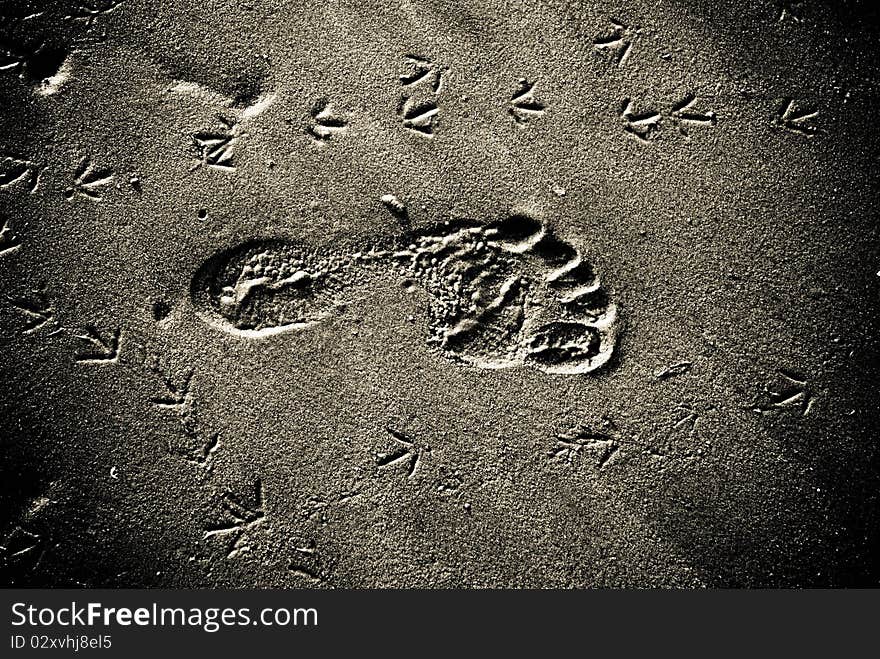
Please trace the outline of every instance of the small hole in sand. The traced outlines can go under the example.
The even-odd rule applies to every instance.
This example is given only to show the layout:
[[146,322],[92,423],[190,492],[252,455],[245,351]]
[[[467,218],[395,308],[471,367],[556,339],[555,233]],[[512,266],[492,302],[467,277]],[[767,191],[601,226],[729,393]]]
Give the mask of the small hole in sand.
[[152,310],[153,319],[159,322],[163,320],[171,313],[171,308],[169,304],[162,300],[160,300],[153,303]]

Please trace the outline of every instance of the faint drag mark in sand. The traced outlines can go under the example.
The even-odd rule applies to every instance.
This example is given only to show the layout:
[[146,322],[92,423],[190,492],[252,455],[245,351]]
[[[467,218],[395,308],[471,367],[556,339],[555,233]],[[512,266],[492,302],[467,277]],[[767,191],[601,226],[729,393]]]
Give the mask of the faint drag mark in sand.
[[429,295],[428,343],[450,359],[483,368],[504,368],[527,365],[548,373],[573,374],[595,371],[611,359],[618,329],[617,311],[593,270],[574,246],[559,238],[539,220],[518,213],[486,225],[470,220],[448,222],[423,232],[353,253],[314,250],[286,240],[253,240],[217,254],[205,261],[195,274],[191,284],[191,300],[199,316],[214,327],[244,338],[258,338],[314,326],[342,307],[350,290],[390,276],[420,284]]
[[337,562],[324,548],[320,547],[316,538],[300,543],[294,549],[294,556],[287,568],[292,575],[304,578],[308,581],[316,584],[323,583],[331,579]]
[[314,494],[307,496],[300,509],[302,517],[309,523],[310,528],[302,530],[297,540],[293,540],[293,555],[288,565],[288,570],[291,575],[304,578],[308,581],[316,584],[325,582],[331,579],[338,559],[328,547],[321,530],[331,524],[333,511],[359,499],[361,495],[358,482],[354,482],[348,489],[332,495],[318,495]]
[[221,506],[225,515],[230,521],[208,528],[203,535],[203,540],[216,537],[226,539],[226,558],[231,559],[251,550],[251,533],[265,520],[263,484],[259,478],[255,480],[253,496],[249,497],[240,496],[228,490],[221,497]]
[[676,405],[669,413],[665,447],[670,451],[671,457],[684,462],[692,462],[702,460],[711,448],[711,442],[702,440],[706,432],[700,430],[704,427],[705,419],[717,410],[716,405],[698,401],[687,400]]
[[518,88],[511,97],[509,112],[517,125],[523,127],[533,119],[541,117],[544,115],[546,109],[545,105],[537,100],[534,95],[534,83],[531,83],[524,79],[520,79]]
[[198,402],[191,388],[194,370],[188,370],[178,379],[168,375],[157,366],[154,372],[161,377],[164,387],[164,394],[152,398],[151,402],[159,409],[171,411],[178,415],[185,443],[169,440],[167,449],[170,454],[182,458],[192,464],[203,467],[210,472],[213,466],[212,461],[214,454],[220,447],[219,434],[206,431],[201,425]]
[[98,168],[92,163],[90,155],[82,159],[74,172],[72,185],[64,191],[65,199],[72,200],[79,195],[94,201],[99,201],[103,199],[101,190],[113,181],[115,174],[112,168]]
[[660,380],[664,380],[681,375],[683,375],[691,371],[693,364],[689,361],[681,361],[654,372],[654,377]]
[[639,28],[632,28],[618,20],[611,18],[611,33],[594,39],[594,48],[601,53],[609,53],[614,64],[618,67],[622,66],[628,59],[631,53],[634,41],[639,32]]
[[792,99],[786,98],[782,103],[775,115],[773,125],[778,128],[786,131],[806,137],[813,137],[820,133],[820,129],[810,122],[819,116],[818,110],[806,110],[798,109],[798,102]]
[[36,11],[28,13],[23,13],[29,11],[30,8],[24,6],[16,16],[11,13],[0,15],[0,30],[7,34],[11,34],[20,28],[26,22],[37,19],[45,15],[46,11]]
[[685,432],[690,438],[694,435],[697,425],[700,420],[701,416],[691,404],[684,403],[677,406],[673,411],[673,430],[676,432]]
[[351,502],[359,498],[361,494],[360,490],[350,489],[332,497],[328,497],[316,495],[311,495],[307,496],[301,510],[303,517],[310,521],[322,526],[327,525],[330,521],[330,512],[334,507]]

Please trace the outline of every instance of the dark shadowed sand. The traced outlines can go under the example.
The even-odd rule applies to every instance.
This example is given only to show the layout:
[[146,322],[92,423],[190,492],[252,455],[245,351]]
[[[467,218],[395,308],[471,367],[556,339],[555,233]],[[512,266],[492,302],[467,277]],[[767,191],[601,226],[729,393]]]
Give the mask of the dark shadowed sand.
[[877,22],[867,1],[414,2],[72,1],[0,3],[0,371],[0,573],[3,586],[344,587],[870,586],[878,583],[878,247]]

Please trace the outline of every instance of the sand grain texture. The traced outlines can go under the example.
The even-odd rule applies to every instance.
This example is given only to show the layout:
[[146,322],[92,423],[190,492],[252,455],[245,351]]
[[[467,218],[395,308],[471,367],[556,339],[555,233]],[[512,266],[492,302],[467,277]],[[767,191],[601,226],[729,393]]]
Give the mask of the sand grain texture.
[[92,0],[0,4],[0,282],[0,366],[4,388],[0,428],[0,567],[3,585],[117,587],[508,587],[877,586],[878,256],[877,20],[867,2],[455,2],[451,1],[282,3]]

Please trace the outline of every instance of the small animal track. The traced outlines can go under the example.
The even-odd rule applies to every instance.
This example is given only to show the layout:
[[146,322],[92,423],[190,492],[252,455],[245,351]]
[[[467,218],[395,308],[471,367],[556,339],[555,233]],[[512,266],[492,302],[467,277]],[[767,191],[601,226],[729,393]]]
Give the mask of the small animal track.
[[221,505],[226,516],[231,517],[232,521],[207,529],[204,534],[203,539],[215,537],[227,538],[228,542],[226,552],[227,558],[232,559],[241,554],[250,550],[249,536],[251,531],[265,519],[263,507],[264,494],[261,479],[256,479],[254,487],[253,503],[249,502],[247,497],[238,496],[227,489],[221,499]]
[[596,467],[601,470],[612,460],[619,450],[619,443],[608,433],[584,427],[570,433],[558,435],[554,446],[549,452],[548,456],[552,459],[571,465],[584,453],[594,455],[596,462]]
[[780,369],[773,380],[764,387],[764,392],[752,407],[753,411],[763,414],[772,414],[777,412],[794,411],[798,412],[801,416],[805,416],[811,411],[814,400],[807,378],[800,374]]
[[433,63],[430,59],[415,55],[406,55],[405,60],[410,68],[409,72],[398,78],[405,90],[398,107],[398,116],[405,128],[424,137],[431,138],[435,135],[437,119],[440,111],[437,99],[443,85],[445,68]]
[[399,76],[400,83],[405,87],[413,87],[425,85],[429,85],[433,93],[439,93],[443,83],[443,68],[431,62],[432,60],[413,54],[404,57],[411,70],[406,74]]
[[5,535],[0,543],[0,575],[15,570],[22,572],[29,572],[35,570],[38,566],[46,552],[48,543],[44,537],[17,524]]
[[381,453],[377,455],[377,467],[382,468],[387,468],[402,464],[406,464],[406,478],[408,480],[414,476],[419,465],[423,449],[415,443],[415,441],[403,433],[390,427],[386,429],[397,445],[395,449],[386,453]]
[[717,116],[714,111],[700,112],[693,108],[698,98],[693,94],[688,94],[680,101],[674,105],[670,113],[670,117],[683,135],[688,136],[691,128],[698,126],[715,126],[717,123]]
[[190,395],[190,385],[194,372],[193,370],[189,370],[181,377],[179,382],[175,382],[173,378],[162,373],[163,384],[166,391],[163,395],[152,398],[152,402],[159,407],[165,409],[174,409],[179,410],[185,406]]
[[328,142],[338,133],[345,131],[348,125],[347,121],[334,117],[330,111],[329,106],[329,101],[326,99],[321,99],[313,105],[310,113],[313,123],[307,130],[308,134],[314,139],[319,142]]
[[7,254],[17,249],[20,245],[20,239],[14,229],[12,222],[8,217],[0,216],[0,256]]
[[26,318],[25,323],[22,333],[27,334],[35,333],[44,327],[55,324],[55,310],[49,303],[43,291],[34,291],[32,298],[19,298],[11,302],[12,306]]
[[94,325],[86,325],[86,334],[76,336],[80,340],[90,344],[90,349],[75,354],[75,361],[82,364],[95,364],[114,363],[118,361],[121,338],[121,328],[117,328],[109,333],[109,338],[105,338]]
[[65,196],[68,200],[72,200],[78,195],[96,201],[102,200],[101,189],[111,183],[115,175],[111,168],[96,168],[88,156],[83,158],[74,173],[74,180],[72,186],[65,191]]
[[819,116],[818,111],[812,110],[804,110],[798,109],[798,105],[796,101],[792,99],[785,99],[777,112],[774,123],[777,127],[792,133],[798,134],[807,137],[813,137],[819,133],[819,129],[816,126],[809,122]]
[[195,163],[191,166],[190,172],[203,166],[224,171],[234,171],[234,147],[238,138],[240,137],[237,123],[218,114],[217,118],[222,127],[218,130],[210,130],[193,133],[192,139],[197,151],[197,157]]
[[637,113],[633,111],[633,102],[628,98],[623,100],[620,116],[624,123],[623,127],[624,131],[643,142],[649,142],[653,140],[660,128],[662,116],[659,112],[653,110]]
[[124,0],[93,0],[86,2],[79,1],[69,16],[69,18],[75,21],[82,21],[86,26],[91,26],[98,17],[111,13],[123,4]]
[[0,156],[0,189],[5,189],[10,188],[18,184],[22,184],[27,188],[29,192],[35,192],[39,184],[41,171],[41,167],[35,163],[26,159],[17,157],[8,153]]
[[633,112],[633,101],[627,97],[622,101],[620,115],[623,122],[624,131],[642,142],[648,143],[655,140],[666,120],[676,126],[682,135],[688,138],[692,129],[698,127],[714,127],[717,123],[717,114],[713,111],[702,112],[695,109],[697,102],[697,96],[690,93],[668,109]]
[[523,126],[533,119],[544,115],[546,108],[544,104],[536,100],[534,96],[534,84],[522,79],[517,90],[512,96],[509,111],[514,120],[518,125]]
[[622,66],[628,58],[631,52],[633,41],[638,31],[613,18],[609,20],[612,26],[612,33],[598,38],[594,41],[594,47],[597,51],[602,52],[610,53],[613,61],[617,67]]
[[436,126],[436,118],[439,113],[439,108],[437,104],[434,100],[429,100],[421,102],[416,102],[411,99],[406,99],[399,112],[403,126],[411,131],[418,133],[427,137],[433,137]]
[[427,342],[451,359],[483,368],[504,368],[527,365],[548,373],[569,374],[592,372],[611,359],[618,328],[617,311],[592,269],[574,246],[558,237],[540,221],[525,215],[515,214],[485,225],[468,219],[449,222],[406,238],[353,253],[323,252],[283,240],[250,241],[209,258],[192,277],[191,296],[196,313],[213,326],[236,335],[253,338],[309,327],[329,316],[355,286],[368,285],[371,280],[393,276],[420,283],[429,295]]

